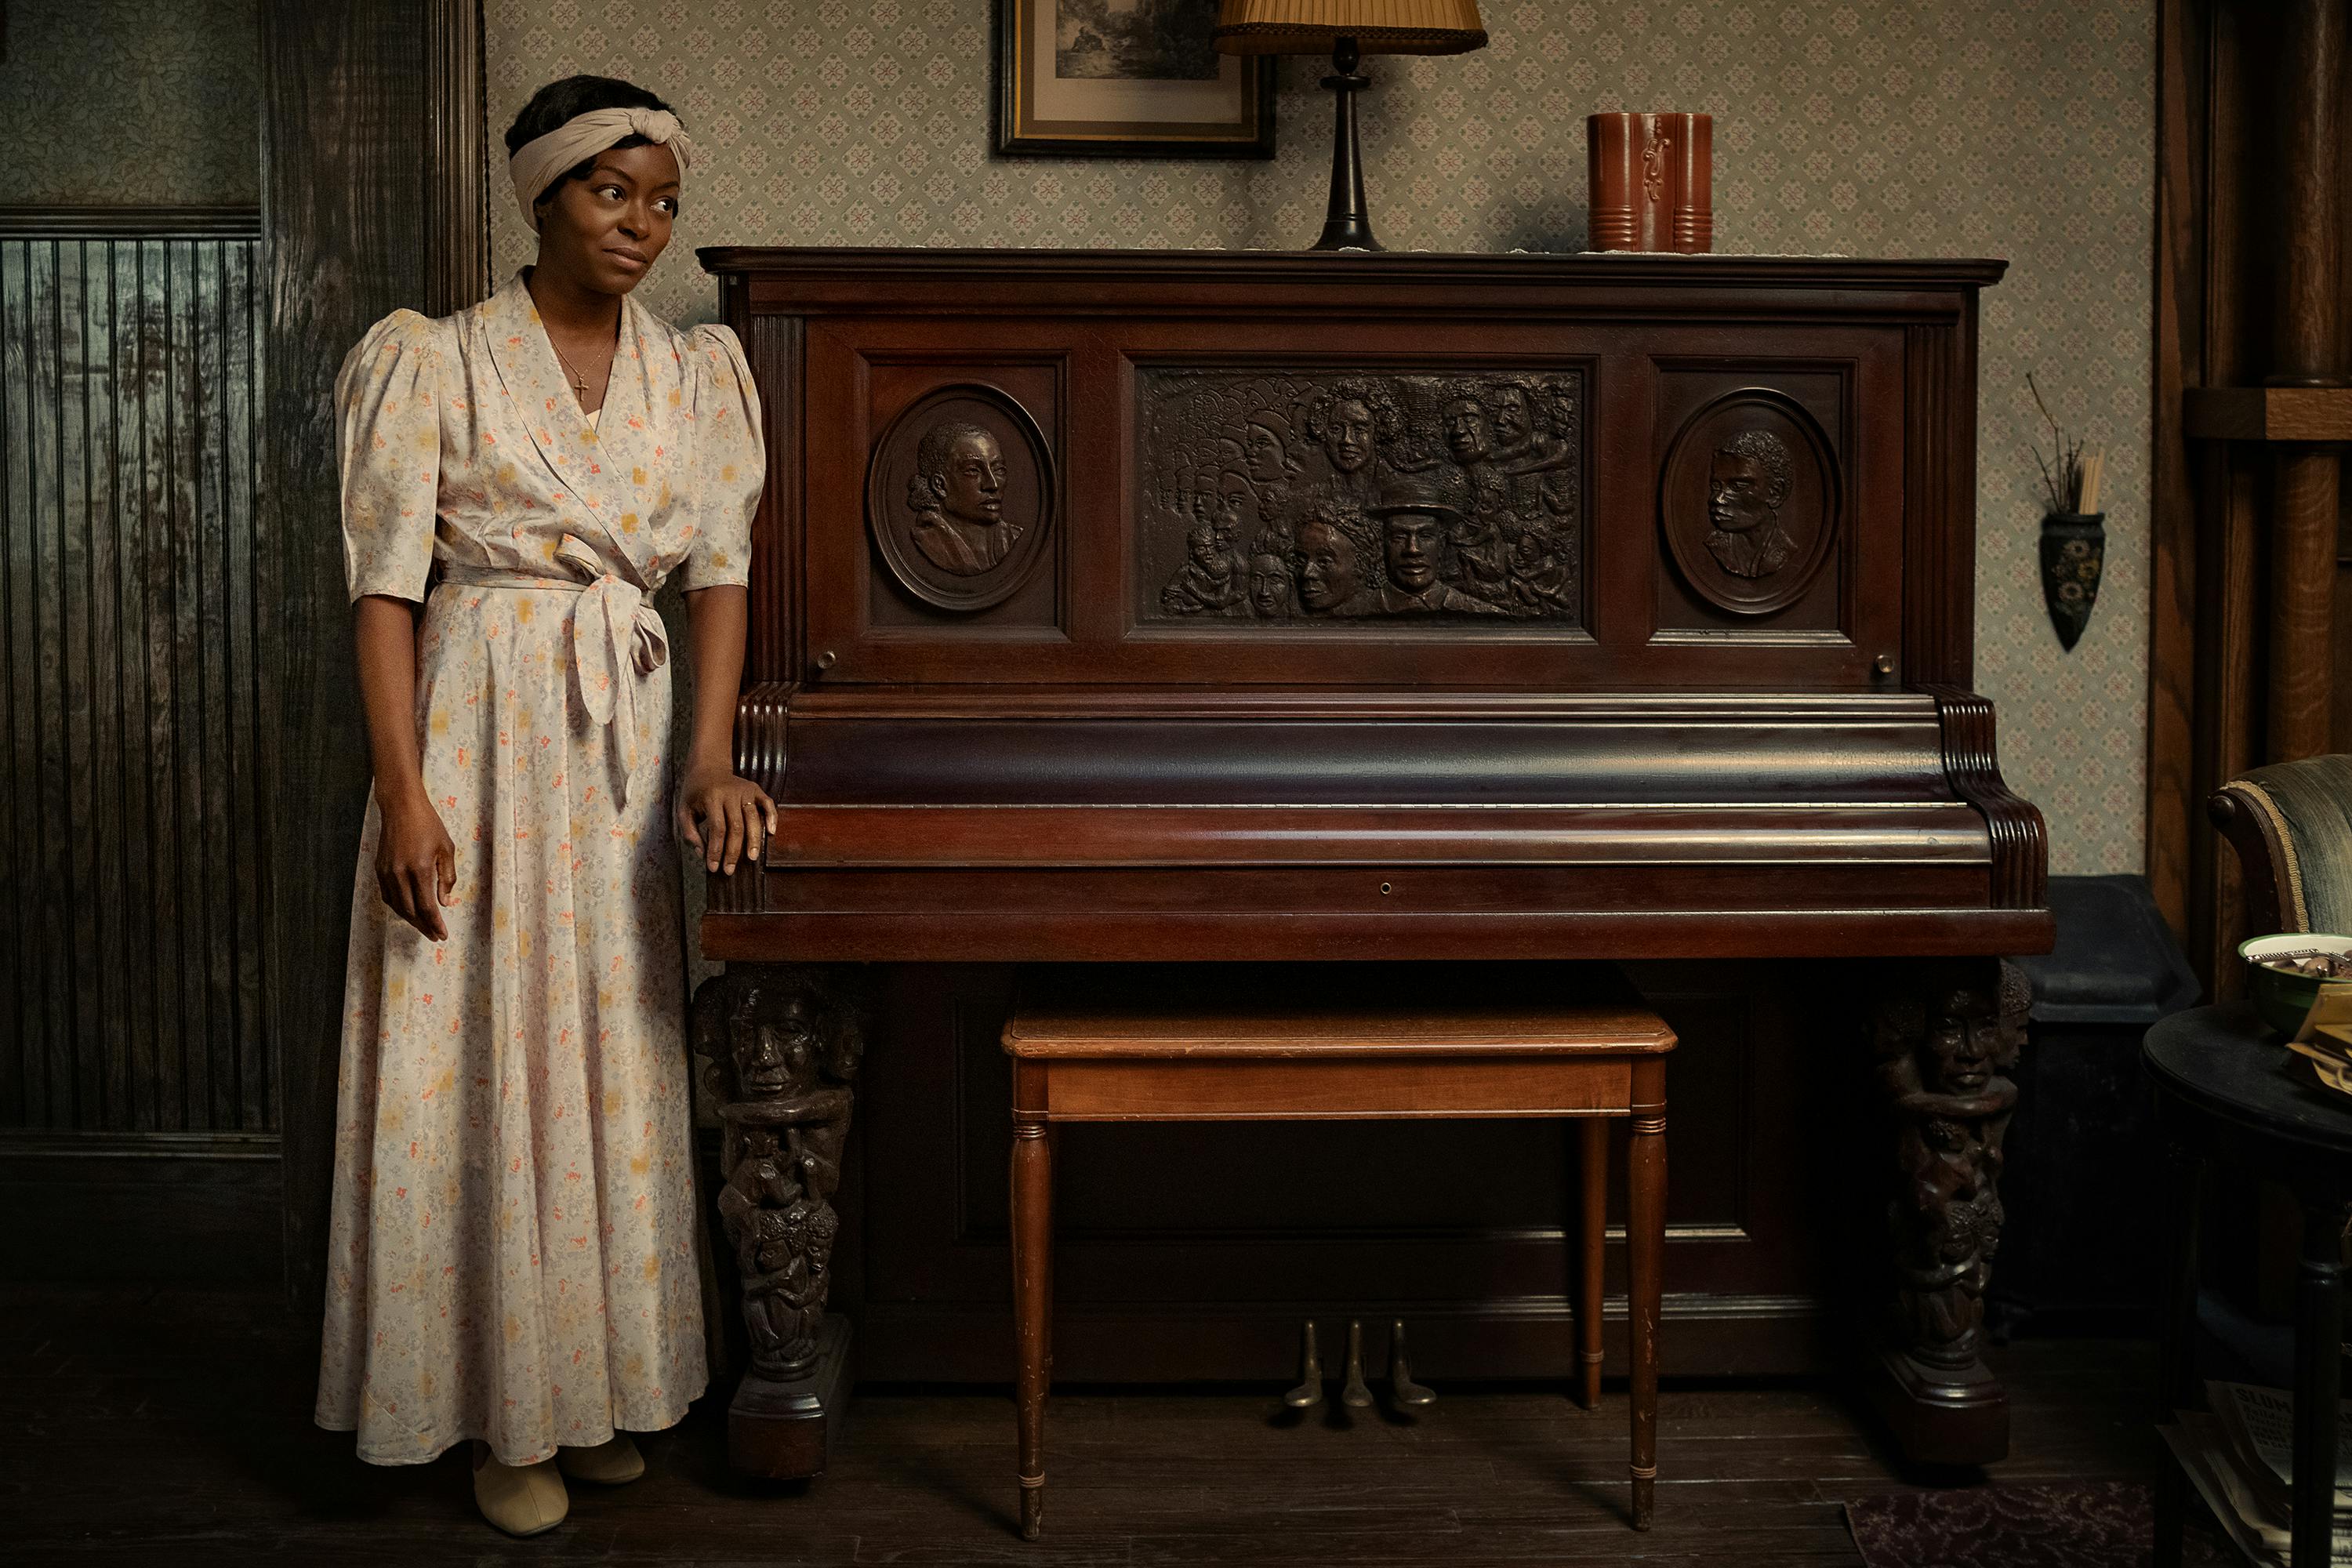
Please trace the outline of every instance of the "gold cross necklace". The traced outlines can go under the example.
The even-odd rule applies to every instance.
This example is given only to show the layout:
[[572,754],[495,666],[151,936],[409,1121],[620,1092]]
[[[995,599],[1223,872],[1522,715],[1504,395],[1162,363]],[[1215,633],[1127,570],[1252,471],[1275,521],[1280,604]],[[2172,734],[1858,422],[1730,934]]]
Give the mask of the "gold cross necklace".
[[575,395],[575,399],[583,405],[588,390],[587,379],[562,353],[551,333],[548,341],[564,370],[569,374],[570,384]]

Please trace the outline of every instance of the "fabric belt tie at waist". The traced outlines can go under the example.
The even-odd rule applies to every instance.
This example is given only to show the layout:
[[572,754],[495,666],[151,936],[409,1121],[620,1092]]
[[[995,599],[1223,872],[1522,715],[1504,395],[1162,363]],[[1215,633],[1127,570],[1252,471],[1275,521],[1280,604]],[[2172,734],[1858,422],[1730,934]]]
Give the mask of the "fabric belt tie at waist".
[[627,801],[639,758],[639,727],[636,718],[636,686],[667,661],[669,650],[665,625],[637,585],[609,572],[593,549],[575,536],[564,536],[555,558],[587,575],[588,581],[443,564],[443,582],[453,585],[571,593],[583,597],[573,618],[574,664],[583,703],[594,722],[612,725],[618,717],[622,767],[617,787],[623,803]]

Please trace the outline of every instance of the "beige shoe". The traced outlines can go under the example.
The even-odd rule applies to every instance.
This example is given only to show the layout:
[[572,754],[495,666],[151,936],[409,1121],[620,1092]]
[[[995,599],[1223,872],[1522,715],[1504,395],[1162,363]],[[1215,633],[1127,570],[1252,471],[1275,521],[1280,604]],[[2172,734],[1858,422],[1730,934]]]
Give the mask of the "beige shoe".
[[474,1489],[478,1506],[487,1521],[504,1532],[518,1538],[541,1534],[563,1522],[568,1511],[568,1494],[553,1462],[545,1461],[525,1466],[509,1466],[485,1455],[474,1469]]
[[577,1479],[605,1485],[619,1485],[638,1479],[645,1472],[645,1464],[632,1439],[625,1433],[617,1433],[604,1444],[584,1447],[560,1447],[556,1461],[564,1474]]

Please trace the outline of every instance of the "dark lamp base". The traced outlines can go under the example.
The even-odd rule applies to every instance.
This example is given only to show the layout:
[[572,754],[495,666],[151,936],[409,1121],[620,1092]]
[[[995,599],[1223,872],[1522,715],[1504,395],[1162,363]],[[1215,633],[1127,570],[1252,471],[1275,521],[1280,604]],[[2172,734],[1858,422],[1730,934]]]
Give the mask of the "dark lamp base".
[[1383,248],[1373,236],[1366,206],[1363,176],[1355,111],[1355,95],[1370,85],[1370,79],[1356,71],[1360,52],[1353,37],[1338,39],[1333,49],[1334,74],[1322,79],[1322,85],[1335,92],[1335,134],[1327,224],[1312,249],[1379,251]]

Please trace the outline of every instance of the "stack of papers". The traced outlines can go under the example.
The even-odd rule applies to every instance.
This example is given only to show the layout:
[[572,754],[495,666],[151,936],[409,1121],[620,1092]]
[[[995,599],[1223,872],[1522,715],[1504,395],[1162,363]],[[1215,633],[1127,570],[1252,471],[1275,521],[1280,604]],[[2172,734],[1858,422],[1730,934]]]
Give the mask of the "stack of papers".
[[[2293,1401],[2284,1390],[2235,1384],[2208,1383],[2211,1413],[2177,1412],[2176,1424],[2161,1433],[2210,1511],[2239,1545],[2259,1560],[2285,1565],[2290,1544]],[[2352,1568],[2352,1402],[2340,1414],[2331,1563]]]

